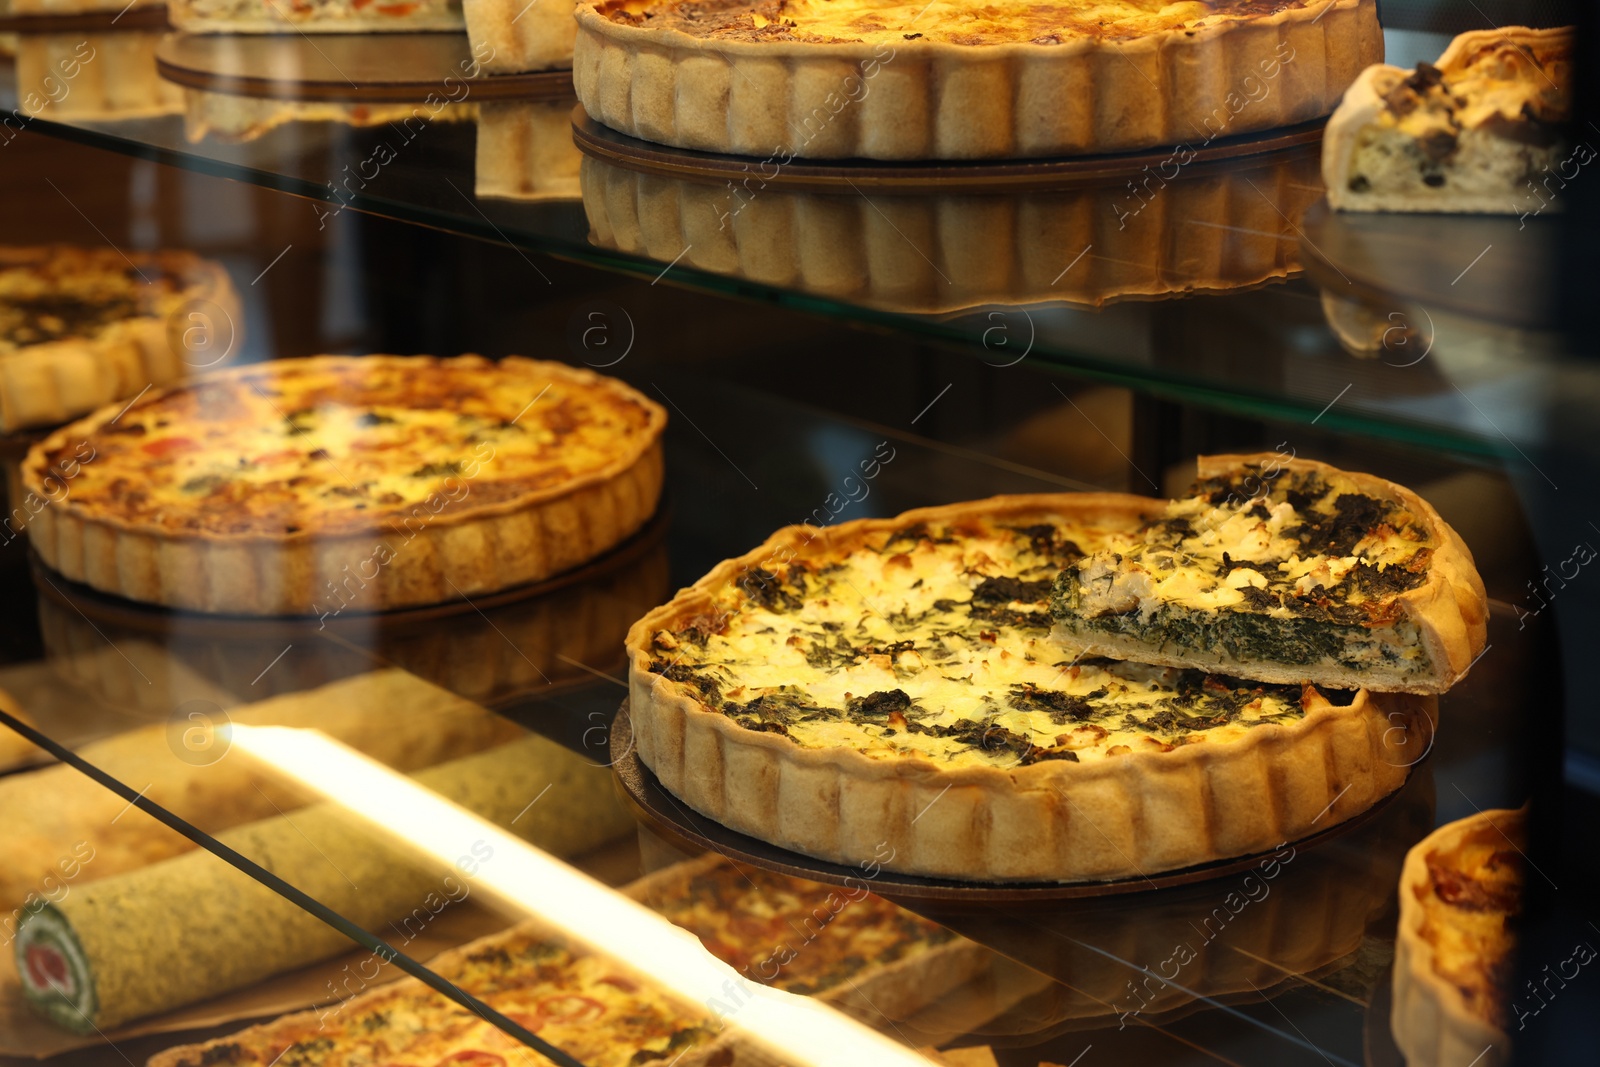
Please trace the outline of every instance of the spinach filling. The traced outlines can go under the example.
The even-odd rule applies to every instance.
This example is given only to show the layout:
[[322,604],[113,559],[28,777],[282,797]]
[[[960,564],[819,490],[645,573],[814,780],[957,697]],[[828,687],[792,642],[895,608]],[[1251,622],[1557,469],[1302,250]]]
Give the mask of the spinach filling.
[[[1145,617],[1139,610],[1084,618],[1078,613],[1083,592],[1075,570],[1061,573],[1052,602],[1052,614],[1065,628],[1080,634],[1102,634],[1135,638],[1157,652],[1211,653],[1222,649],[1231,659],[1305,666],[1329,662],[1363,672],[1376,664],[1414,674],[1429,671],[1427,655],[1405,658],[1401,646],[1377,640],[1366,626],[1339,621],[1351,615],[1329,611],[1328,617],[1280,619],[1260,611],[1197,612],[1172,604],[1163,604]],[[1246,603],[1253,608],[1271,608],[1268,591],[1245,587]],[[1404,620],[1394,627],[1409,647],[1420,641],[1413,623]]]

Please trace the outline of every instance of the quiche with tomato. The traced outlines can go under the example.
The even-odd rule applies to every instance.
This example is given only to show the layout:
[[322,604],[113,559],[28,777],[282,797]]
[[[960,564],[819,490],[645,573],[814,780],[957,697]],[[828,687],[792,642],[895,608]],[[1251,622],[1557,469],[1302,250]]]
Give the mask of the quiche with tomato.
[[585,0],[579,4],[573,64],[577,96],[592,119],[631,136],[688,149],[775,158],[780,166],[790,158],[971,159],[1085,154],[1182,143],[1190,145],[1324,116],[1363,68],[1382,58],[1382,42],[1374,0],[1098,0],[1092,3],[1045,3],[1017,0]]
[[1474,1062],[1496,1067],[1510,1060],[1517,942],[1526,868],[1527,808],[1487,810],[1443,826],[1417,844],[1408,852],[1399,885],[1400,915],[1393,976],[1392,1032],[1408,1063],[1420,1065]]
[[192,33],[355,33],[417,31],[459,31],[463,29],[462,0],[281,0],[167,0],[169,21],[177,28]]
[[27,530],[42,561],[69,578],[135,600],[198,611],[323,617],[470,597],[543,579],[584,562],[628,538],[654,513],[661,489],[664,409],[621,382],[566,365],[511,357],[495,362],[478,357],[318,356],[234,368],[101,410],[34,445],[23,464],[24,486],[52,501],[30,520]]
[[132,395],[151,384],[164,385],[224,359],[241,324],[239,301],[226,271],[219,264],[180,250],[122,253],[116,249],[60,246],[0,248],[0,432],[59,423]]
[[[526,923],[434,958],[429,966],[438,974],[589,1067],[731,1064],[733,1051],[718,1039],[717,1024],[703,1006],[692,1007],[674,999],[619,966]],[[548,1062],[483,1019],[410,977],[360,994],[338,1005],[336,1011],[312,1008],[208,1042],[169,1049],[149,1059],[148,1067],[365,1067],[378,1063],[416,1067],[504,1067]]]
[[722,564],[629,630],[631,720],[639,759],[684,803],[740,832],[828,861],[972,881],[1086,881],[1138,876],[1254,853],[1315,833],[1362,812],[1399,787],[1432,729],[1426,701],[1405,695],[1248,681],[1231,675],[1090,658],[1051,640],[1051,585],[1061,570],[1097,552],[1132,546],[1165,504],[1133,495],[1085,493],[994,498],[825,527],[789,526],[750,553]]

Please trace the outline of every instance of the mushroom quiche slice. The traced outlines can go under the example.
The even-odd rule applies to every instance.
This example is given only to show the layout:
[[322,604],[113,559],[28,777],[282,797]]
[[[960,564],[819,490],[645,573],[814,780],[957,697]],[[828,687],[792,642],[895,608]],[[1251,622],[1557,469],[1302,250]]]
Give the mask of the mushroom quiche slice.
[[1105,546],[1063,567],[1052,603],[1056,636],[1065,646],[1098,654],[1178,667],[1229,671],[1262,681],[1439,694],[1463,677],[1486,642],[1487,595],[1465,544],[1426,502],[1408,489],[1369,475],[1348,473],[1314,461],[1259,455],[1201,457],[1196,488],[1146,521],[1130,543]]
[[1055,575],[1089,554],[1136,543],[1143,522],[1163,511],[1159,501],[1110,493],[1000,497],[825,528],[790,526],[750,553],[728,561],[633,626],[628,638],[632,719],[639,757],[671,792],[697,810],[739,831],[820,859],[982,882],[1106,880],[1180,868],[1258,851],[1316,832],[1363,811],[1405,781],[1405,753],[1423,751],[1432,724],[1423,703],[1410,698],[1246,682],[1221,675],[1075,656],[1051,641],[1048,603]]

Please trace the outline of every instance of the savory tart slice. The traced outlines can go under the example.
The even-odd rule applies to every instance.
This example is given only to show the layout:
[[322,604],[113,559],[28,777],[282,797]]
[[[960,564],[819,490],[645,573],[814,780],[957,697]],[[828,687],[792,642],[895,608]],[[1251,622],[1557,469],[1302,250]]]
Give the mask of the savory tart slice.
[[1374,0],[1099,0],[1092,4],[1047,4],[1021,0],[582,0],[572,66],[578,98],[592,119],[631,136],[688,149],[768,157],[782,165],[793,158],[971,159],[1084,154],[1179,143],[1190,145],[1325,116],[1363,67],[1382,59],[1382,41]]
[[789,992],[822,998],[868,1023],[904,1018],[973,978],[988,961],[987,949],[867,891],[867,877],[851,888],[823,885],[735,862],[715,852],[653,873],[631,884],[624,892],[697,937],[711,953],[753,981]]
[[1409,1064],[1424,1065],[1474,1062],[1494,1067],[1509,1061],[1517,937],[1526,862],[1526,810],[1488,810],[1441,827],[1409,850],[1399,883],[1400,914],[1393,979],[1394,995],[1390,1027]]
[[1409,490],[1369,475],[1348,473],[1318,462],[1262,454],[1201,457],[1196,488],[1151,517],[1128,544],[1109,545],[1066,564],[1056,582],[1052,604],[1057,639],[1084,652],[1171,666],[1224,671],[1267,682],[1424,693],[1442,693],[1464,675],[1486,640],[1487,600],[1467,547],[1431,506]]
[[227,272],[218,264],[183,251],[130,252],[59,245],[0,248],[0,432],[59,423],[132,395],[151,384],[163,385],[222,360],[242,324],[238,299]]
[[1435,65],[1421,61],[1411,73],[1389,65],[1370,66],[1352,85],[1329,122],[1324,138],[1323,173],[1331,206],[1340,210],[1537,214],[1587,159],[1563,159],[1562,128],[1571,116],[1573,29],[1506,27],[1464,33],[1455,38]]
[[998,497],[824,528],[789,527],[744,556],[728,561],[637,623],[628,634],[632,720],[639,758],[680,800],[736,830],[824,860],[965,880],[1092,880],[1136,876],[1263,850],[1326,828],[1365,810],[1400,785],[1407,776],[1396,740],[1431,730],[1420,703],[1401,697],[1239,681],[1225,676],[1074,656],[1050,640],[1049,594],[1055,575],[1086,554],[1136,541],[1142,522],[1161,513],[1162,502],[1114,493]]
[[[705,1006],[689,1006],[634,976],[626,969],[527,922],[429,960],[431,970],[590,1067],[623,1067],[675,1063],[685,1067],[732,1061]],[[370,1067],[375,1064],[454,1065],[458,1067],[500,1067],[547,1062],[478,1016],[410,977],[356,995],[335,1005],[293,1014],[210,1041],[171,1048],[150,1058],[147,1067],[270,1067],[275,1063],[324,1067]]]
[[111,406],[35,444],[23,464],[24,486],[55,501],[32,517],[27,530],[42,560],[68,577],[130,599],[209,612],[329,616],[458,599],[544,579],[595,557],[635,533],[654,512],[661,488],[664,409],[624,384],[580,368],[513,357],[494,362],[477,357],[319,356],[234,368],[139,398],[125,409]]
[[190,33],[361,33],[380,32],[459,31],[463,29],[462,0],[248,0],[167,0],[170,22],[177,28]]

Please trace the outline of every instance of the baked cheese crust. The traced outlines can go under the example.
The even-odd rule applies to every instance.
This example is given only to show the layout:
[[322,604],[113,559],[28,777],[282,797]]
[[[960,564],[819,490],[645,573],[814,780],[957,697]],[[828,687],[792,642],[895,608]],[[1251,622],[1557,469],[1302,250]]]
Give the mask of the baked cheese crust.
[[[996,499],[823,529],[790,527],[747,556],[728,562],[634,626],[628,637],[634,730],[641,760],[678,796],[713,819],[782,846],[840,862],[878,861],[897,870],[979,880],[1092,878],[1168,869],[1275,845],[1304,832],[1318,812],[1299,807],[1348,787],[1327,825],[1365,809],[1404,780],[1403,768],[1384,765],[1382,720],[1412,722],[1416,708],[1403,700],[1384,707],[1369,693],[1324,693],[1312,686],[1272,686],[1215,675],[1073,656],[1050,641],[1048,601],[1055,573],[1088,553],[1135,541],[1143,520],[1160,512],[1160,502],[1108,493]],[[1315,777],[1281,789],[1260,779],[1233,781],[1226,767],[1268,751]],[[1344,756],[1289,756],[1300,740],[1318,747],[1333,731],[1346,735]],[[873,849],[887,843],[896,855],[891,863]]]
[[[591,1067],[630,1067],[658,1063],[702,1064],[716,1040],[716,1023],[701,1010],[679,1003],[619,966],[526,924],[446,953],[429,963],[433,971]],[[394,1063],[490,1067],[547,1061],[481,1018],[409,977],[330,1006],[294,1014],[205,1043],[170,1049],[151,1058],[147,1067],[362,1067]]]
[[1526,808],[1487,810],[1439,828],[1410,850],[1399,882],[1400,914],[1394,974],[1394,1004],[1391,1023],[1397,1043],[1410,1062],[1450,1062],[1464,1052],[1496,1067],[1509,1059],[1512,998],[1516,968],[1517,928],[1521,919],[1527,843]]
[[1382,41],[1373,0],[1223,0],[1162,5],[1152,0],[1100,0],[1079,4],[938,0],[930,6],[885,0],[585,0],[579,4],[573,62],[575,92],[590,118],[633,137],[693,150],[772,158],[780,167],[792,158],[977,159],[1072,155],[1197,142],[1310,120],[1328,113],[1362,68],[1382,58]]
[[[131,396],[150,383],[165,384],[221,359],[227,354],[201,342],[235,336],[240,326],[238,300],[226,273],[220,266],[184,251],[130,252],[127,256],[114,249],[58,246],[0,248],[0,432],[64,421],[117,399]],[[187,332],[192,324],[183,315],[191,307],[205,316],[205,334]]]
[[280,33],[290,29],[304,33],[334,33],[457,30],[465,28],[460,0],[167,0],[170,22],[179,29],[194,33],[244,32],[249,33]]
[[[344,539],[360,588],[344,590],[367,611],[534,580],[588,559],[633,533],[653,511],[660,484],[659,439],[666,417],[660,407],[620,382],[564,365],[521,358],[325,357],[276,361],[233,369],[139,399],[125,410],[108,408],[41,441],[25,460],[25,484],[45,494],[52,480],[70,486],[70,494],[38,515],[28,529],[44,558],[73,578],[139,599],[236,612],[307,614],[328,597],[310,573],[296,573],[293,559],[266,559],[250,589],[220,587],[201,604],[180,585],[183,571],[157,551],[155,582],[130,590],[146,573],[113,558],[111,574],[95,569],[94,543],[74,523],[152,540],[159,546],[248,546],[304,553],[309,563]],[[420,582],[405,570],[412,561],[436,572]],[[413,543],[422,535],[445,539],[424,554]],[[346,571],[336,564],[326,578],[338,590]],[[94,459],[82,463],[86,441]]]
[[1324,143],[1324,176],[1331,205],[1342,210],[1539,213],[1587,159],[1564,159],[1563,126],[1571,117],[1574,42],[1571,27],[1543,30],[1509,27],[1458,35],[1436,64],[1421,62],[1410,72],[1380,64],[1362,73],[1332,117]]
[[1323,685],[1440,693],[1461,677],[1485,642],[1486,595],[1463,544],[1424,501],[1398,486],[1322,464],[1269,454],[1201,459],[1199,480],[1190,496],[1172,502],[1127,544],[1109,545],[1063,567],[1053,601],[1057,639],[1076,649],[1174,666],[1232,669],[1242,676],[1276,682],[1307,680]]
[[1285,9],[1323,6],[1315,2],[1271,0],[1086,0],[1076,3],[1034,3],[1029,0],[1000,0],[984,3],[962,0],[760,0],[612,0],[600,8],[611,21],[679,31],[695,37],[720,40],[763,41],[901,43],[912,39],[963,45],[1018,43],[1057,45],[1071,39],[1123,39],[1170,30],[1190,30],[1274,14]]

